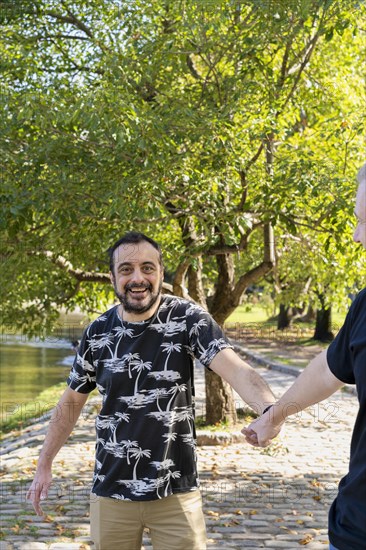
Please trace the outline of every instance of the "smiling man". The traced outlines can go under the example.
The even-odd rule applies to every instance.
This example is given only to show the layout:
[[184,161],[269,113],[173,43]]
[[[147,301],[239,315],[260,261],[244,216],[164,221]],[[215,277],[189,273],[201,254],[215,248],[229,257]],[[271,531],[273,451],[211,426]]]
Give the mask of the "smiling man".
[[120,303],[92,322],[84,333],[68,382],[69,386],[61,399],[42,448],[36,474],[28,495],[37,513],[42,514],[40,499],[46,498],[51,479],[52,461],[70,433],[90,392],[96,387],[103,396],[102,408],[96,419],[97,435],[95,469],[90,505],[91,535],[97,550],[140,550],[142,542],[143,528],[149,528],[154,550],[205,550],[206,538],[196,459],[196,441],[194,419],[194,358],[224,378],[255,411],[261,414],[274,400],[273,394],[258,373],[236,355],[222,330],[207,312],[196,304],[180,298],[161,294],[164,271],[160,246],[144,234],[130,232],[117,241],[109,251],[111,281]]
[[121,239],[114,244],[110,252],[110,277],[117,297],[121,303],[119,310],[121,315],[125,312],[127,321],[127,313],[131,322],[136,318],[141,321],[141,315],[149,317],[153,311],[161,294],[164,273],[161,252],[159,248],[156,248],[154,241],[145,236],[146,240],[143,240],[135,244],[126,242],[126,237]]

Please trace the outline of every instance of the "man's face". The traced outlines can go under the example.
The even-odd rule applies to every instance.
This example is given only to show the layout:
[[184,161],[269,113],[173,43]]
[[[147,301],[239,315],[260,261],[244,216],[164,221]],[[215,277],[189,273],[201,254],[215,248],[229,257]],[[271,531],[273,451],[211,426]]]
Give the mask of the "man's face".
[[148,242],[144,241],[134,244],[121,244],[114,252],[114,268],[111,274],[111,279],[115,292],[121,303],[125,312],[137,315],[145,313],[152,309],[160,297],[163,279],[163,269],[160,263],[158,251]]
[[366,182],[362,182],[359,186],[356,198],[355,210],[355,214],[357,218],[358,222],[354,234],[354,241],[362,244],[366,250]]

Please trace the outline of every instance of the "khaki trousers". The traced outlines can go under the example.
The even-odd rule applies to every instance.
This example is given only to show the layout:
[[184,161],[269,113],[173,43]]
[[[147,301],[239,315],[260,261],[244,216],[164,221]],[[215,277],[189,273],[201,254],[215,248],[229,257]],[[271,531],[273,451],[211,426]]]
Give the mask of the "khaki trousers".
[[90,514],[91,536],[97,550],[141,550],[144,527],[149,529],[154,550],[206,550],[206,530],[202,507],[202,499],[199,489],[191,492],[172,495],[159,500],[149,501],[126,501],[92,495],[90,501]]

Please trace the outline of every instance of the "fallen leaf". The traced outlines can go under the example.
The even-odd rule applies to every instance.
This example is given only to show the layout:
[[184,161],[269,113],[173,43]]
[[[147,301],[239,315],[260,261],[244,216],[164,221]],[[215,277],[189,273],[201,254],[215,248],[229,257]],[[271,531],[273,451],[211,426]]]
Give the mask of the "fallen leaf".
[[205,513],[208,515],[214,517],[219,517],[220,515],[219,513],[211,510],[210,510]]
[[305,536],[305,538],[300,540],[299,543],[301,545],[306,545],[313,541],[313,536],[310,534],[309,534]]

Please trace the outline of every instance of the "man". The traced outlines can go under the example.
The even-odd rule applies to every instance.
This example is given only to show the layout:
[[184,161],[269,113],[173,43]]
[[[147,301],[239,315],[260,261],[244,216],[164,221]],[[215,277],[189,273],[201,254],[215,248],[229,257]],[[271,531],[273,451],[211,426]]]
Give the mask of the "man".
[[[330,396],[345,383],[356,385],[359,402],[359,410],[352,437],[349,472],[340,482],[338,494],[330,509],[329,518],[329,528],[330,550],[361,550],[366,548],[366,287],[356,298],[352,304],[343,326],[337,336],[328,349],[315,357],[278,402],[243,431],[248,442],[256,446],[266,446],[279,432],[287,416],[294,414]],[[357,226],[354,235],[355,242],[360,242],[366,250],[366,163],[357,174],[359,185],[356,198],[355,213],[357,220]]]
[[91,536],[98,550],[136,550],[141,548],[143,528],[149,527],[154,548],[161,550],[203,550],[205,546],[205,530],[196,464],[193,398],[193,361],[195,357],[231,384],[244,400],[260,413],[275,399],[268,386],[256,372],[236,355],[220,328],[205,310],[193,303],[173,296],[162,296],[163,266],[161,251],[157,243],[141,233],[129,232],[110,248],[110,278],[120,303],[91,323],[84,334],[68,381],[69,386],[60,400],[41,451],[36,474],[28,495],[37,513],[41,515],[40,499],[46,498],[51,479],[52,461],[70,433],[90,392],[96,387],[103,396],[102,408],[96,420],[97,439],[94,481],[91,498]]

